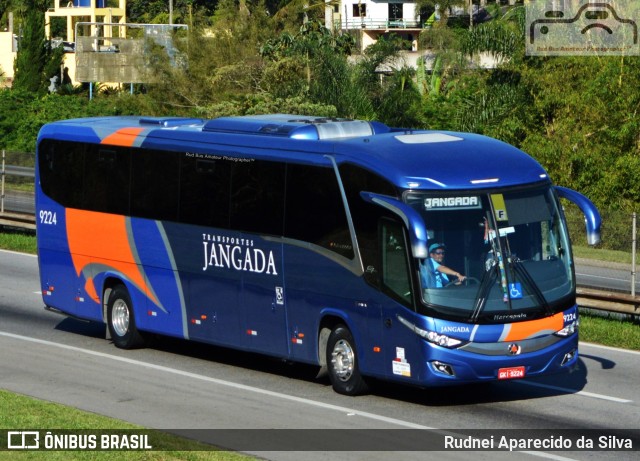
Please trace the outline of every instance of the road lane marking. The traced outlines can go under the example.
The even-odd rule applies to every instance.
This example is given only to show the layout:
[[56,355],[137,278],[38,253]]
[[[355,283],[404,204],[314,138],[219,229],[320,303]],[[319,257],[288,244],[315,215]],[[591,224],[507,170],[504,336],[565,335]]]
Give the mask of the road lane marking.
[[612,351],[623,353],[626,353],[634,355],[640,355],[640,351],[625,349],[608,346],[598,344],[594,343],[580,341],[579,343],[580,347],[585,346],[602,349]]
[[631,400],[623,399],[611,396],[584,391],[580,391],[573,389],[569,388],[565,388],[541,383],[525,381],[514,381],[521,384],[549,389],[569,394],[575,394],[598,399],[610,401],[618,403],[629,403],[634,402]]
[[608,280],[619,281],[626,282],[630,282],[630,277],[628,278],[622,278],[616,277],[604,276],[589,274],[580,273],[576,273],[576,276],[579,276],[592,278],[596,278]]

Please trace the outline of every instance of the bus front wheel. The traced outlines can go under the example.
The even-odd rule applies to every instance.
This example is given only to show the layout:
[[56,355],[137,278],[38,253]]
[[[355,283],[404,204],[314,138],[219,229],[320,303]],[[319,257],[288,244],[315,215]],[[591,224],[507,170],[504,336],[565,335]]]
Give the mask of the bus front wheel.
[[114,287],[109,295],[107,307],[107,320],[109,332],[112,340],[116,347],[123,349],[131,349],[143,346],[144,341],[143,337],[137,329],[133,312],[133,306],[128,291],[124,286],[119,285]]
[[351,333],[347,327],[343,325],[338,325],[332,330],[327,343],[327,366],[331,383],[335,391],[341,394],[350,395],[358,395],[367,391],[368,387],[359,370],[357,353],[356,352],[355,342]]

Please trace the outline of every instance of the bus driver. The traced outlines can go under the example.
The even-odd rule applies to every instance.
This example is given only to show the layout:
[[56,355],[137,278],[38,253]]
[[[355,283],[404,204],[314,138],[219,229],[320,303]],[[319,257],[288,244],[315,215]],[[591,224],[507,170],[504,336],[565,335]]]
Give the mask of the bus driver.
[[467,277],[442,264],[445,256],[445,245],[442,243],[434,243],[429,248],[429,257],[420,266],[420,275],[423,286],[429,288],[441,288],[446,286],[451,282],[448,276],[456,277],[457,279],[454,283],[458,285],[466,279]]

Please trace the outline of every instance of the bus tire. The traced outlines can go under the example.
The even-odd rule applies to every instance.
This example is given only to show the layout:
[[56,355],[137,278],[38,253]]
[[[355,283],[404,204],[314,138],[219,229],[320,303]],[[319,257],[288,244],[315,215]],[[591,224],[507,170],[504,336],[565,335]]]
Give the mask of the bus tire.
[[327,342],[326,357],[327,367],[330,380],[334,390],[338,393],[346,395],[358,395],[364,393],[368,390],[368,386],[359,371],[358,359],[354,340],[350,331],[346,326],[339,324],[332,331]]
[[122,285],[118,285],[111,290],[108,301],[107,308],[107,320],[109,332],[112,340],[115,346],[122,349],[131,349],[143,346],[144,342],[144,338],[137,329],[133,309],[133,305],[129,294],[126,288]]

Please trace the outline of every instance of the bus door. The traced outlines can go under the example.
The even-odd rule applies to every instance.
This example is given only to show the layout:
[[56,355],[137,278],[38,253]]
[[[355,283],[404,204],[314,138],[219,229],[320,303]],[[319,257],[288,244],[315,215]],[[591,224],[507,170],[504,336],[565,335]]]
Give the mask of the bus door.
[[380,216],[378,220],[376,257],[378,266],[374,284],[379,284],[382,298],[382,330],[381,341],[384,350],[385,372],[388,377],[414,379],[420,376],[424,369],[422,343],[414,329],[421,319],[415,309],[418,287],[414,286],[411,264],[412,258],[422,259],[428,257],[426,228],[422,218],[416,211],[405,203],[389,196],[368,192],[361,192],[360,196],[366,201],[380,207]]
[[409,241],[406,236],[405,228],[401,222],[396,219],[380,219],[378,232],[381,248],[381,272],[380,276],[382,291],[387,297],[382,309],[382,333],[386,363],[384,368],[387,375],[395,377],[415,378],[420,371],[421,355],[418,337],[407,328],[406,323],[414,321],[415,313],[413,306],[414,295],[409,262],[410,254]]
[[286,298],[285,293],[282,243],[259,238],[255,238],[247,241],[250,246],[246,247],[240,302],[244,315],[244,331],[245,339],[243,343],[248,349],[284,357],[289,355],[288,346],[289,342],[287,334]]

